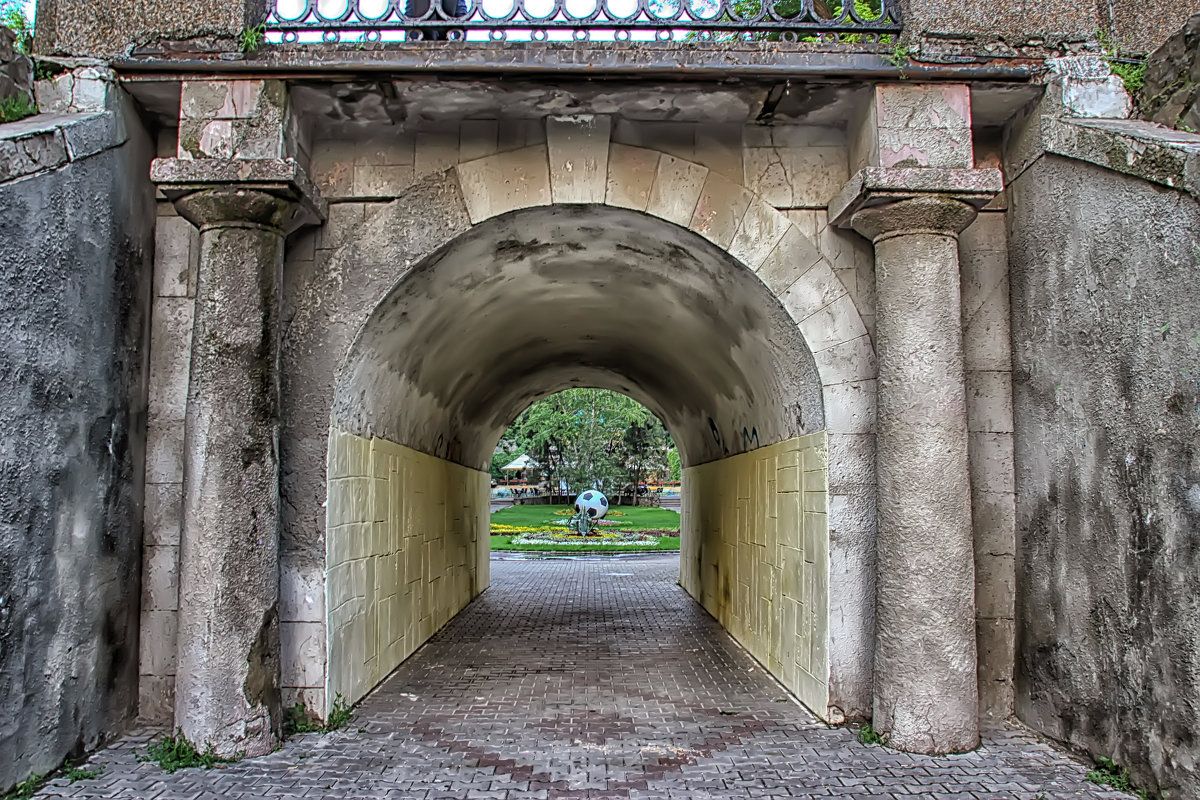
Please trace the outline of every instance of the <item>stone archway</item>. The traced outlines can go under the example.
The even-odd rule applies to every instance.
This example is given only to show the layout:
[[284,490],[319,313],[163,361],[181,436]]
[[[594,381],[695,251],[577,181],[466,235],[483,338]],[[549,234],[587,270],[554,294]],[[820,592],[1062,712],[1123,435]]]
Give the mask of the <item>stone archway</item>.
[[[818,686],[810,686],[806,701],[821,715],[837,720],[844,711],[860,716],[870,707],[873,543],[870,533],[873,517],[873,352],[863,324],[836,275],[803,234],[785,216],[743,188],[701,166],[653,151],[608,143],[606,132],[585,124],[568,126],[566,137],[550,136],[550,143],[469,162],[423,183],[345,235],[346,244],[336,251],[299,301],[284,345],[284,422],[311,438],[303,459],[289,458],[288,442],[296,439],[284,428],[284,493],[312,484],[296,467],[304,460],[311,466],[319,413],[337,408],[331,386],[311,386],[315,361],[327,366],[332,355],[350,350],[350,341],[401,276],[428,257],[438,258],[449,242],[496,217],[524,209],[591,204],[672,223],[671,228],[703,239],[755,280],[765,296],[787,313],[803,350],[811,351],[826,440],[831,465],[827,523],[821,526],[821,540],[833,542],[820,578],[830,588],[820,621]],[[728,420],[720,439],[736,444],[727,454],[753,449],[769,442],[760,430]],[[436,439],[413,449],[428,455],[438,450]],[[337,691],[331,664],[326,702]],[[694,458],[696,464],[712,462],[727,452]],[[334,477],[338,456],[331,451],[329,476]],[[710,608],[718,608],[717,593],[709,592]],[[774,455],[765,448],[751,462]],[[304,512],[289,501],[284,511]],[[604,157],[597,157],[599,137]]]

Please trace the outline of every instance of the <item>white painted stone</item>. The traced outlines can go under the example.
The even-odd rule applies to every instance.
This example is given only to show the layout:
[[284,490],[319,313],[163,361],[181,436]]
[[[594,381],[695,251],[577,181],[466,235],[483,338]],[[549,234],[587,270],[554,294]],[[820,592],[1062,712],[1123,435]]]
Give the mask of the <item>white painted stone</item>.
[[180,536],[182,513],[182,485],[177,483],[161,484],[147,483],[145,489],[144,526],[144,544],[148,546],[159,545],[177,546],[180,541]]
[[185,297],[194,295],[195,285],[195,275],[198,263],[199,232],[192,224],[177,216],[167,216],[156,219],[154,271],[154,294],[158,297]]
[[773,207],[757,198],[753,198],[746,210],[735,235],[728,248],[729,255],[753,270],[758,270],[770,254],[774,251],[789,229],[793,228],[789,220]]
[[873,346],[869,337],[865,335],[813,353],[823,386],[877,378],[877,362]]
[[178,564],[179,550],[178,546],[148,545],[143,548],[142,590],[141,601],[143,610],[175,611],[178,606]]
[[473,224],[516,209],[551,204],[551,196],[547,148],[543,144],[462,164],[456,167],[468,213]]
[[843,294],[814,314],[801,321],[799,325],[810,348],[815,352],[861,337],[867,333],[866,329],[858,312],[848,294]]
[[799,227],[793,224],[786,231],[778,243],[762,262],[757,271],[759,277],[776,296],[780,295],[809,269],[820,260],[820,254],[815,246]]
[[320,565],[297,564],[286,557],[281,561],[280,584],[280,620],[287,622],[310,622],[325,623],[325,598],[324,571]]
[[140,675],[175,675],[176,664],[177,612],[172,610],[144,610],[141,615],[139,649]]
[[709,172],[697,202],[694,213],[688,227],[720,248],[728,248],[736,234],[746,211],[754,197],[752,193],[733,180],[719,174]]
[[463,120],[460,126],[459,149],[459,162],[466,162],[489,156],[498,152],[499,124],[498,120]]
[[969,436],[969,455],[971,486],[984,491],[1011,493],[1015,491],[1015,487],[1012,434],[1002,433],[979,433],[971,432]]
[[688,226],[693,217],[703,187],[709,171],[706,167],[663,154],[659,160],[646,211],[650,214],[682,226]]
[[853,383],[836,384],[824,387],[826,411],[826,426],[829,433],[854,434],[872,433],[875,429],[876,411],[876,380],[866,380]]
[[573,117],[547,117],[546,130],[552,199],[556,203],[604,203],[608,173],[609,143],[612,121],[606,116],[588,116]]
[[638,211],[646,211],[650,201],[651,191],[655,181],[660,155],[655,151],[614,143],[610,145],[605,203],[612,206],[634,209]]
[[183,450],[184,428],[182,421],[168,420],[159,420],[151,417],[147,426],[146,463],[146,479],[148,483],[172,483],[181,484],[183,480]]
[[152,302],[150,356],[148,383],[148,410],[151,417],[161,422],[174,421],[182,424],[186,414],[190,368],[194,300],[187,297],[158,297]]
[[[826,260],[819,260],[805,272],[780,295],[780,299],[792,318],[802,322],[816,314],[839,298],[848,294],[845,288]],[[813,341],[809,340],[810,349],[825,349],[816,347]]]
[[325,633],[324,624],[317,622],[281,622],[280,627],[281,669],[281,685],[291,687],[319,687],[324,685],[325,650]]
[[1013,417],[1011,372],[1003,371],[990,371],[968,370],[966,374],[966,393],[968,416],[968,430],[978,432],[1009,433],[1013,431]]

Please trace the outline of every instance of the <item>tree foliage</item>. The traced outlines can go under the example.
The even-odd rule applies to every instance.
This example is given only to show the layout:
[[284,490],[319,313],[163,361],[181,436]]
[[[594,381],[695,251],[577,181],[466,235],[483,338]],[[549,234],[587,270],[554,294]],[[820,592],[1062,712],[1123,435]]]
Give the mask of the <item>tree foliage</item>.
[[565,483],[571,493],[596,487],[611,494],[633,491],[652,472],[669,470],[668,455],[675,448],[663,424],[648,410],[628,397],[612,391],[597,389],[569,389],[538,401],[521,414],[504,435],[503,440],[516,445],[516,450],[499,456],[527,453],[541,465],[553,487]]
[[26,14],[24,4],[16,0],[0,0],[0,27],[5,27],[13,31],[16,35],[16,48],[21,52],[29,55],[32,51],[34,33],[33,24]]

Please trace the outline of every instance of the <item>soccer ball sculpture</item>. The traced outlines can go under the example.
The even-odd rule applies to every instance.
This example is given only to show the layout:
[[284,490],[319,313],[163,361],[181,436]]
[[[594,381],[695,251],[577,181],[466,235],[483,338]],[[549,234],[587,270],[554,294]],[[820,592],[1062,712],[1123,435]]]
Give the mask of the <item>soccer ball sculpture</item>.
[[574,510],[579,514],[584,514],[592,520],[600,520],[607,514],[609,505],[607,498],[597,490],[588,490],[578,496],[574,504]]

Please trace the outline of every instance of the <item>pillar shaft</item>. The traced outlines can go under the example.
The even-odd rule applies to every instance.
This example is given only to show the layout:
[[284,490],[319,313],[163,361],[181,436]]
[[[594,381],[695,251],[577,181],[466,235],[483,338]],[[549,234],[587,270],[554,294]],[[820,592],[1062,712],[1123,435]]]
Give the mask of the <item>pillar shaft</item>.
[[905,751],[931,753],[970,750],[978,745],[973,548],[960,301],[957,234],[976,215],[973,207],[952,199],[928,196],[856,212],[852,224],[874,241],[876,253],[876,346],[878,365],[877,480],[877,597],[874,726],[889,735],[891,744]]
[[175,201],[179,212],[201,228],[201,245],[188,398],[176,689],[176,725],[198,746],[210,744],[223,756],[269,753],[277,745],[280,728],[278,586],[278,315],[284,239],[280,221],[288,217],[292,203],[261,191],[215,189],[195,192]]

